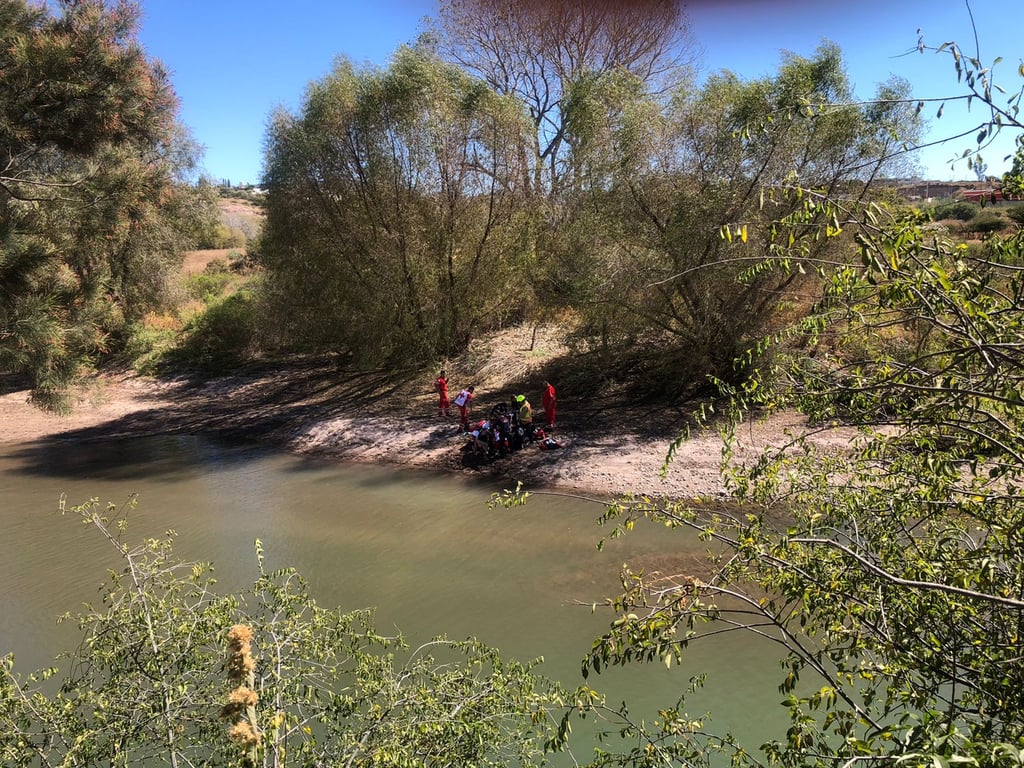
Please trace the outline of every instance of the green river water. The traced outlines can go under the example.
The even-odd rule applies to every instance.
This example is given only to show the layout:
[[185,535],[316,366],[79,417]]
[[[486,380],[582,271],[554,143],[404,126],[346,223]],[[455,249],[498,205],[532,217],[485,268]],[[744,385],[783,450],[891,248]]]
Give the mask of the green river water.
[[[224,590],[245,588],[256,576],[253,540],[262,540],[269,568],[294,566],[306,577],[319,604],[350,609],[374,606],[380,631],[400,630],[413,643],[443,634],[455,639],[472,635],[520,659],[545,657],[540,672],[571,687],[580,684],[579,661],[612,616],[583,606],[615,593],[619,568],[627,561],[633,568],[668,568],[683,562],[701,545],[684,534],[651,525],[597,551],[599,506],[564,497],[535,497],[524,509],[488,511],[487,500],[502,484],[377,466],[347,465],[191,436],[170,436],[94,443],[50,442],[0,447],[0,530],[4,531],[0,567],[0,654],[14,652],[21,673],[48,664],[58,651],[75,647],[77,635],[69,625],[56,626],[55,617],[93,599],[112,559],[108,544],[78,521],[56,512],[62,494],[74,505],[94,497],[119,504],[138,493],[139,505],[129,516],[129,542],[175,529],[180,558],[213,562]],[[673,704],[692,674],[708,673],[708,685],[689,706],[692,715],[712,711],[715,732],[730,730],[757,745],[784,721],[776,686],[780,676],[772,647],[739,634],[688,648],[682,667],[668,671],[661,665],[615,669],[589,681],[616,701],[626,698],[637,713]]]

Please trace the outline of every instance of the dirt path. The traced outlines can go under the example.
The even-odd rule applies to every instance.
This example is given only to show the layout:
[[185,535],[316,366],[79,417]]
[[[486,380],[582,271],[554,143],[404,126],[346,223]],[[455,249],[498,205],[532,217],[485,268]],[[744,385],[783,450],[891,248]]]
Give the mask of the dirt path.
[[[196,383],[185,379],[159,380],[123,375],[97,378],[70,417],[44,414],[27,403],[27,392],[20,390],[0,395],[1,442],[24,442],[49,439],[106,440],[135,436],[178,433],[208,434],[231,440],[261,440],[294,451],[350,461],[430,468],[453,472],[490,472],[530,488],[551,487],[602,496],[628,494],[689,498],[722,494],[719,472],[721,441],[716,432],[703,432],[680,445],[664,477],[660,473],[669,446],[682,425],[663,424],[657,435],[645,428],[643,414],[616,412],[620,428],[610,428],[608,421],[592,417],[575,418],[570,404],[562,404],[559,428],[552,434],[564,447],[547,451],[531,445],[507,458],[482,463],[462,450],[467,440],[458,434],[457,420],[439,420],[427,386],[367,374],[341,376],[329,361],[315,360]],[[741,457],[767,445],[787,442],[789,432],[804,428],[797,414],[785,414],[743,428]],[[849,441],[851,432],[839,429],[815,438],[841,447]]]

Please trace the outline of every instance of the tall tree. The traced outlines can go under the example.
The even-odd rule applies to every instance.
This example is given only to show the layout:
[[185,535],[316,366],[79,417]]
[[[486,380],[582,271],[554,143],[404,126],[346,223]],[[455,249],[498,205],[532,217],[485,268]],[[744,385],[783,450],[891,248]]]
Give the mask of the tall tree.
[[111,333],[126,317],[138,316],[156,301],[183,249],[173,225],[190,193],[183,181],[196,152],[174,123],[175,101],[162,68],[147,58],[134,39],[138,8],[124,1],[109,6],[101,0],[67,0],[49,7],[16,0],[0,0],[0,149],[4,166],[0,174],[0,370],[30,375],[34,400],[45,407],[60,408],[67,404],[67,390],[84,363],[106,348]]
[[[669,574],[625,573],[627,592],[614,603],[621,613],[584,662],[589,672],[638,660],[686,664],[688,647],[740,629],[777,643],[781,665],[779,688],[791,722],[759,751],[711,733],[679,703],[651,724],[627,721],[621,732],[637,740],[628,754],[605,756],[604,765],[696,765],[723,750],[738,765],[824,766],[1020,766],[1024,757],[1024,668],[1020,663],[1021,628],[1024,624],[1024,512],[1020,492],[1024,469],[1024,281],[1020,267],[1024,245],[1020,231],[971,248],[936,231],[925,214],[878,205],[857,206],[843,193],[822,194],[810,187],[783,186],[852,228],[857,257],[823,271],[823,291],[810,317],[797,326],[803,344],[789,347],[773,369],[765,368],[730,390],[741,415],[793,405],[808,415],[810,433],[843,424],[859,428],[853,443],[823,445],[795,433],[790,444],[753,452],[736,429],[728,431],[723,466],[735,506],[630,500],[608,507],[605,518],[629,530],[641,516],[695,532],[710,544],[705,569]],[[1016,114],[988,101],[999,89],[993,84],[979,95],[993,122],[978,134],[982,144],[993,129],[1024,131]],[[955,46],[950,46],[957,75],[972,85],[991,75],[978,56],[966,60]],[[789,245],[785,227],[765,234]],[[764,387],[777,376],[784,386]]]
[[520,175],[515,139],[522,131],[522,114],[515,100],[495,94],[485,84],[418,50],[401,48],[387,71],[359,70],[342,60],[328,77],[311,87],[299,116],[277,115],[271,128],[267,156],[268,214],[261,253],[272,298],[302,340],[336,344],[366,360],[422,360],[464,349],[475,331],[496,325],[514,313],[522,294],[516,283],[530,254],[523,237],[524,223],[516,183]]
[[[680,90],[667,110],[644,96],[643,89],[618,73],[581,82],[570,92],[568,131],[577,145],[577,165],[582,184],[574,220],[589,233],[588,270],[594,279],[572,298],[584,320],[582,332],[607,344],[653,342],[658,369],[648,374],[683,391],[709,374],[732,381],[750,369],[735,362],[748,353],[776,312],[787,291],[802,280],[804,267],[835,257],[835,238],[825,236],[842,230],[842,222],[823,207],[808,205],[810,198],[788,194],[787,189],[813,189],[822,195],[861,199],[878,173],[891,164],[902,143],[913,140],[921,124],[910,109],[891,96],[906,93],[905,83],[888,83],[881,89],[884,99],[863,107],[854,104],[838,47],[825,43],[811,59],[788,55],[775,76],[747,82],[727,72],[713,77],[698,91]],[[557,282],[571,272],[556,261],[548,278]],[[570,247],[561,257],[578,261],[579,248]]]
[[442,54],[486,81],[496,92],[515,96],[525,104],[534,126],[521,150],[530,176],[524,179],[533,194],[557,193],[570,182],[564,100],[572,84],[581,78],[624,70],[641,80],[650,93],[664,94],[683,77],[689,45],[689,25],[681,4],[673,0],[642,0],[626,3],[615,0],[441,0],[439,12],[439,37]]

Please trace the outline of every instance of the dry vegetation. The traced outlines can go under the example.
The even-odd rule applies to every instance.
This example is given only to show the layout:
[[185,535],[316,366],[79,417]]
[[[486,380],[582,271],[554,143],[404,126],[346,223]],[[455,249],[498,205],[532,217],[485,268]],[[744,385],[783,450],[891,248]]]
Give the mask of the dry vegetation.
[[[230,229],[237,229],[244,233],[249,242],[257,236],[262,226],[264,215],[259,207],[248,201],[228,198],[220,198],[218,204],[221,223]],[[200,274],[213,260],[220,259],[227,261],[232,253],[244,253],[245,247],[238,248],[204,249],[187,252],[182,269],[184,275]]]
[[[253,360],[226,375],[151,377],[107,374],[96,378],[83,390],[75,412],[69,417],[50,416],[27,406],[22,390],[0,397],[0,415],[7,426],[4,440],[23,442],[60,434],[64,439],[103,440],[149,434],[204,433],[235,440],[262,440],[294,450],[346,460],[494,475],[526,483],[530,488],[545,485],[605,494],[644,493],[681,497],[716,496],[722,491],[718,470],[721,442],[714,430],[700,432],[682,447],[666,477],[659,476],[670,443],[691,426],[699,403],[672,402],[639,394],[631,385],[634,375],[596,352],[568,348],[563,326],[523,324],[475,340],[461,357],[443,360],[429,369],[369,370],[353,367],[343,355],[296,356],[285,360]],[[532,446],[506,459],[485,463],[466,453],[454,420],[438,419],[433,381],[442,366],[447,370],[453,393],[472,383],[476,388],[475,412],[481,417],[497,402],[507,402],[513,394],[526,393],[540,413],[540,390],[545,378],[555,383],[559,397],[559,421],[554,435],[563,447],[549,452]],[[750,446],[782,441],[786,429],[801,429],[803,421],[793,413],[764,424],[752,424],[746,435]],[[199,275],[214,259],[226,259],[232,248],[190,252],[182,270],[186,277]],[[247,202],[222,200],[223,215],[258,216],[260,211]],[[838,431],[820,438],[843,446],[850,436]]]
[[232,248],[227,248],[223,249],[208,249],[196,250],[187,252],[182,267],[182,272],[184,276],[199,274],[203,272],[211,263],[218,259],[227,261],[232,253],[237,253],[240,249]]

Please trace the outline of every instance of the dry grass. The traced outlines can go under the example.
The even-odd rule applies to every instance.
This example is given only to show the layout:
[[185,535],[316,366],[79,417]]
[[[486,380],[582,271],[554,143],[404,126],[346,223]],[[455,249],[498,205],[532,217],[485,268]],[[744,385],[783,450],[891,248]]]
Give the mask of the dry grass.
[[482,391],[495,392],[505,392],[539,377],[546,363],[564,356],[569,353],[562,340],[565,329],[558,326],[538,326],[531,324],[522,324],[476,340],[465,353],[456,360],[443,362],[456,389],[472,384]]
[[182,274],[186,276],[202,273],[210,263],[217,259],[227,262],[231,253],[239,253],[244,251],[244,249],[234,248],[226,249],[207,249],[191,251],[187,252],[182,267]]
[[[244,233],[248,240],[257,236],[262,227],[265,216],[262,210],[254,204],[242,200],[221,198],[217,203],[221,223],[230,229],[237,229]],[[246,248],[227,248],[223,249],[206,249],[187,252],[182,268],[182,273],[187,276],[201,273],[212,260],[219,259],[227,261],[231,252],[244,253]]]

